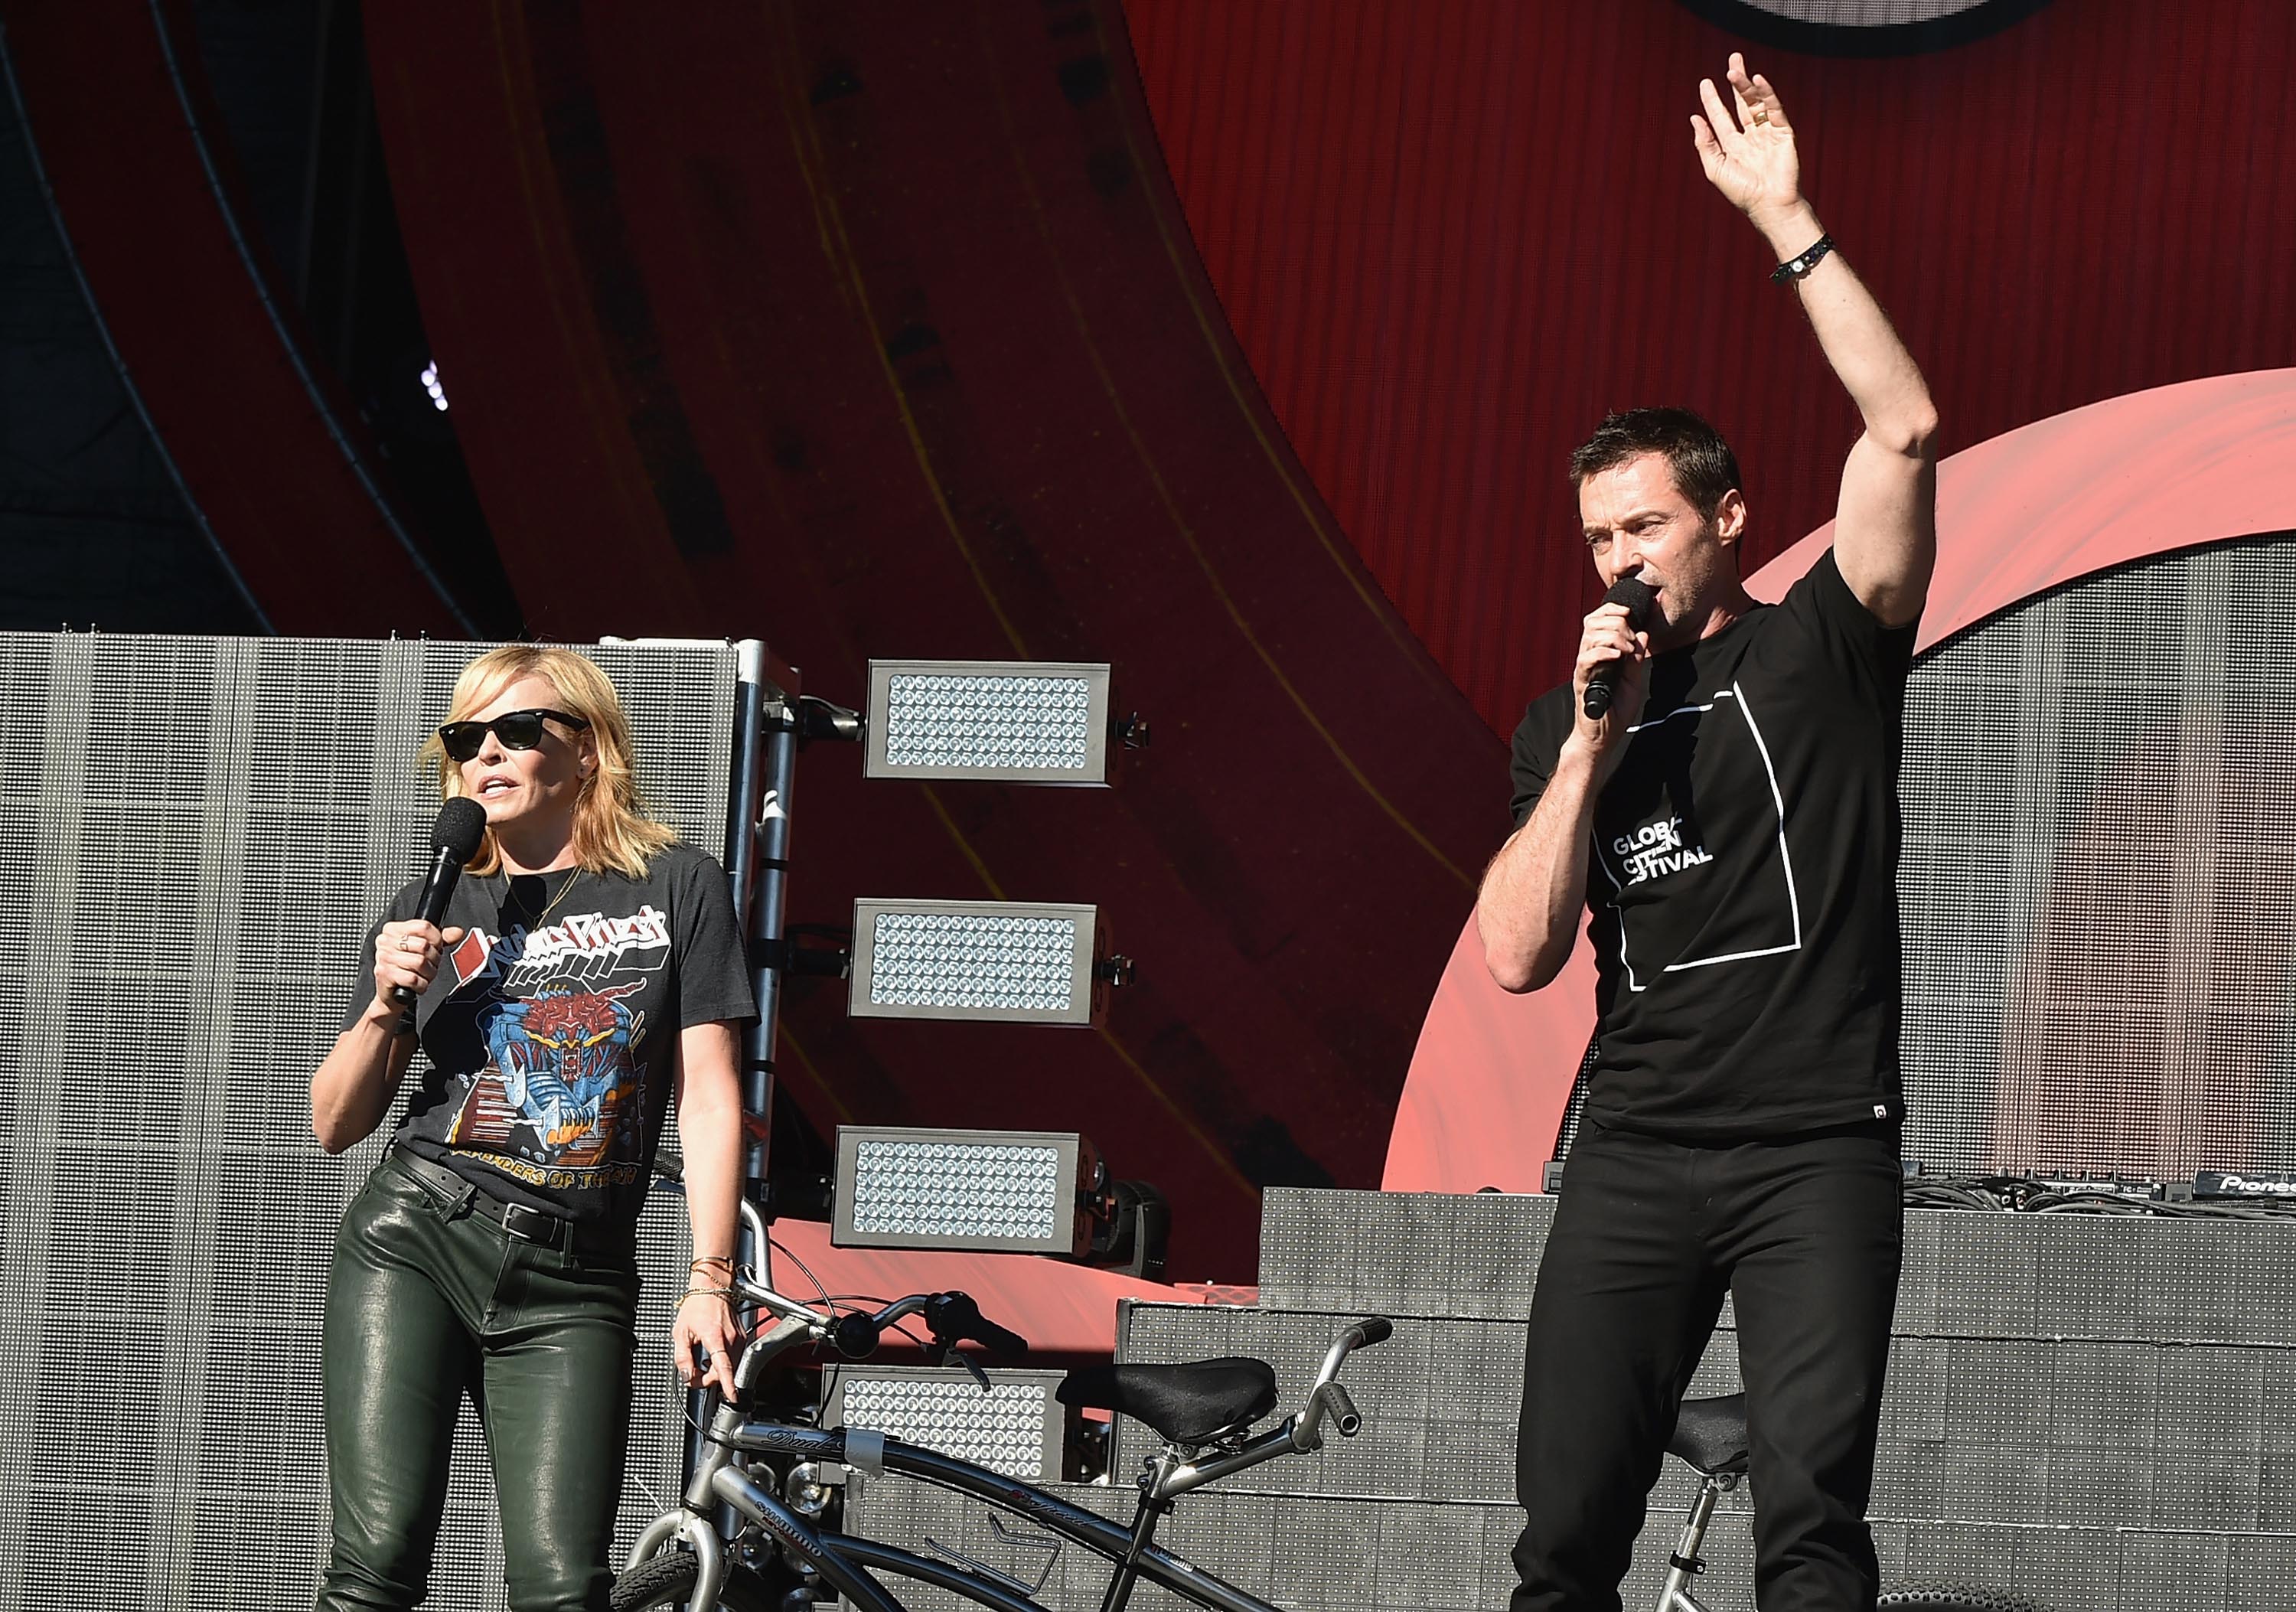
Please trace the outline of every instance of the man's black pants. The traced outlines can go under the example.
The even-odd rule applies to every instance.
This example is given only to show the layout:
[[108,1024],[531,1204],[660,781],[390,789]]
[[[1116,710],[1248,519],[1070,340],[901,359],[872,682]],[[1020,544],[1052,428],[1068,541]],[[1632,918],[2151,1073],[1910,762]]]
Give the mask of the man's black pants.
[[1684,1391],[1702,1355],[1726,1291],[1734,1296],[1743,1386],[1748,1394],[1758,1597],[1762,1612],[1863,1612],[1874,1605],[1878,1573],[1866,1513],[1900,1255],[1902,1180],[1896,1127],[1875,1124],[1758,1144],[1699,1147],[1590,1126],[1575,1145],[1538,1279],[1529,1332],[1518,1452],[1518,1493],[1529,1519],[1513,1554],[1521,1580],[1512,1612],[1613,1612]]

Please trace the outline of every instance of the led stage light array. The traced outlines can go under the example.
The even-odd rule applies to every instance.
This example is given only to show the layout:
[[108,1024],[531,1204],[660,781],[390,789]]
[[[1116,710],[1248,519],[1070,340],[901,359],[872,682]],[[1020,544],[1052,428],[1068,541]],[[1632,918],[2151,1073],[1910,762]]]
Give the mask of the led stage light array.
[[867,777],[997,780],[1043,785],[1103,785],[1108,783],[1108,743],[1111,730],[1110,669],[1106,663],[873,661],[870,663],[865,773]]

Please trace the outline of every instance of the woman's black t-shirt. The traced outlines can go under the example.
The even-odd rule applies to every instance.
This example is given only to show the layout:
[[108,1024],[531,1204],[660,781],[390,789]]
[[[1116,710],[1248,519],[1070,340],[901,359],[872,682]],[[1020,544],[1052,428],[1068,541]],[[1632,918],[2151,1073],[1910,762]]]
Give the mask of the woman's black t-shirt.
[[[675,845],[657,854],[643,879],[611,874],[464,876],[456,885],[443,925],[467,929],[414,1009],[420,1042],[430,1063],[399,1123],[394,1144],[444,1164],[492,1196],[583,1221],[635,1215],[643,1198],[672,1086],[680,1030],[701,1023],[754,1019],[756,1002],[725,874],[711,857]],[[373,963],[380,921],[370,934],[345,1025],[355,1024],[373,999]],[[419,911],[420,882],[398,892],[382,921],[408,919]]]
[[[1652,661],[1649,695],[1625,755],[1596,801],[1587,901],[1598,963],[1598,1047],[1586,1113],[1594,1123],[1692,1140],[1737,1140],[1903,1116],[1898,1063],[1900,946],[1895,883],[1900,835],[1897,794],[1904,697],[1915,629],[1886,629],[1848,588],[1829,549],[1776,606],[1758,606],[1718,634]],[[1571,729],[1572,690],[1567,683],[1532,703],[1513,740],[1514,820],[1528,820]]]

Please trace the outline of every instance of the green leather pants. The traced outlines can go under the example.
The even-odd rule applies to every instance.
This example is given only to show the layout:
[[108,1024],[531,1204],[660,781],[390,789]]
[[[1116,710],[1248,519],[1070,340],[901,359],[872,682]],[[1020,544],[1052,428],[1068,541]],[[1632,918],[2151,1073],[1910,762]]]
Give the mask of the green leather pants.
[[333,1519],[332,1555],[316,1598],[319,1610],[414,1608],[424,1596],[447,1487],[450,1445],[462,1397],[469,1394],[485,1429],[498,1493],[508,1604],[516,1612],[607,1608],[612,1527],[619,1501],[629,1404],[638,1279],[628,1241],[606,1252],[566,1252],[516,1239],[472,1207],[470,1188],[454,1194],[385,1160],[346,1212],[332,1260],[324,1331],[324,1399]]

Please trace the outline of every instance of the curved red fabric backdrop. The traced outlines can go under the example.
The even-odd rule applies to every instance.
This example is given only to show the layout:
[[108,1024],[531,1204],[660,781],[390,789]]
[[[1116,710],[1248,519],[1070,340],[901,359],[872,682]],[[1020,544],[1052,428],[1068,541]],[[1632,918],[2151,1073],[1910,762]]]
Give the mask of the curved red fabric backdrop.
[[[735,9],[413,1],[365,11],[394,194],[457,432],[527,621],[542,635],[758,633],[833,698],[857,695],[865,658],[901,654],[1104,658],[1159,736],[1153,752],[1108,794],[860,784],[852,755],[816,749],[800,769],[791,917],[835,922],[855,893],[1097,900],[1144,971],[1102,1035],[846,1021],[834,989],[800,981],[782,1053],[790,1090],[815,1120],[1075,1126],[1176,1200],[1175,1277],[1247,1276],[1262,1182],[1374,1180],[1414,1039],[1479,866],[1505,831],[1503,730],[1563,665],[1592,588],[1558,466],[1604,407],[1663,398],[1702,404],[1741,445],[1763,555],[1823,519],[1855,423],[1750,231],[1706,190],[1686,146],[1691,87],[1733,42],[1669,0],[1566,4],[1134,0],[888,8],[788,0]],[[2296,15],[2275,0],[2064,0],[1982,41],[1906,61],[1764,57],[1809,137],[1811,188],[1936,381],[1950,440],[1979,440],[2079,404],[2174,381],[2296,362],[2284,265],[2296,256],[2296,177],[2262,133],[2284,121]],[[153,79],[149,16],[131,6],[7,0],[28,103],[111,329],[225,548],[291,629],[436,630],[439,607],[301,405]]]
[[799,0],[740,9],[431,4],[367,7],[365,13],[395,194],[455,422],[506,564],[537,631],[758,634],[831,698],[858,701],[871,655],[1110,660],[1119,704],[1148,714],[1156,742],[1108,793],[859,782],[857,754],[815,746],[798,772],[791,917],[836,923],[857,894],[1096,901],[1143,982],[1117,995],[1106,1034],[846,1018],[841,984],[795,983],[781,1054],[786,1090],[824,1129],[841,1121],[1084,1130],[1119,1175],[1154,1180],[1175,1202],[1174,1278],[1250,1277],[1261,1183],[1374,1180],[1414,1032],[1473,873],[1502,818],[1490,793],[1502,750],[1378,593],[1284,446],[1222,323],[1161,174],[1116,12],[1086,4],[881,8]]
[[[1939,469],[1939,555],[1916,652],[1924,651],[2024,599],[2084,575],[2157,554],[2230,538],[2296,529],[2296,368],[2196,381],[2101,403],[2028,426],[1948,458]],[[1539,992],[1511,997],[1490,981],[1471,917],[1460,936],[1424,1023],[1393,1131],[1382,1185],[1389,1190],[1537,1190],[1595,1024],[1593,955],[1584,933],[1563,975]],[[1775,601],[1833,540],[1830,522],[1749,580],[1756,596]]]
[[[1606,408],[1682,401],[1706,411],[1738,447],[1754,521],[1747,552],[1757,563],[1827,518],[1856,420],[1751,228],[1706,185],[1690,145],[1696,84],[1742,43],[1673,0],[1455,0],[1423,6],[1382,0],[1128,0],[1143,76],[1177,190],[1222,304],[1293,444],[1382,586],[1494,730],[1510,732],[1529,698],[1566,673],[1579,618],[1595,597],[1562,466]],[[2284,291],[2296,242],[2296,173],[2269,134],[2296,116],[2296,10],[2279,0],[2087,0],[2053,4],[1977,42],[1917,56],[1851,61],[1754,51],[1800,130],[1807,184],[1829,228],[1894,315],[1935,388],[1950,448],[2093,401],[2180,380],[2296,363],[2296,303]]]
[[209,526],[258,618],[279,631],[310,635],[470,631],[465,620],[390,517],[353,408],[299,354],[300,329],[269,291],[267,252],[217,202],[234,197],[235,173],[199,72],[188,7],[135,0],[12,0],[4,7],[7,52],[22,94],[28,127],[76,260],[125,372],[191,503]]

